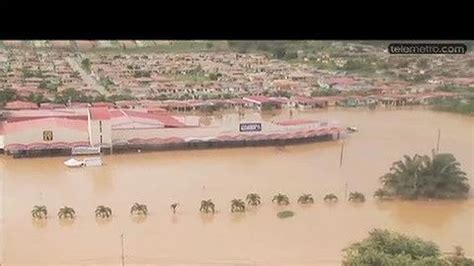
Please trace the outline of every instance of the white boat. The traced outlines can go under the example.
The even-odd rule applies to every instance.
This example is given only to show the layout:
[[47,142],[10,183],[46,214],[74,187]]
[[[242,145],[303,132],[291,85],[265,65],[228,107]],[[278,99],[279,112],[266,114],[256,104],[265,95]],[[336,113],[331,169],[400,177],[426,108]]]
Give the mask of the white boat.
[[72,158],[64,162],[65,165],[71,168],[83,167],[98,166],[102,166],[103,164],[101,157],[89,157],[91,158],[86,158],[82,160],[79,160]]
[[353,133],[351,132],[356,132],[359,130],[355,127],[347,127],[346,129],[350,132]]
[[64,162],[65,165],[71,168],[81,167],[85,165],[84,162],[84,161],[77,160],[73,158],[70,159]]

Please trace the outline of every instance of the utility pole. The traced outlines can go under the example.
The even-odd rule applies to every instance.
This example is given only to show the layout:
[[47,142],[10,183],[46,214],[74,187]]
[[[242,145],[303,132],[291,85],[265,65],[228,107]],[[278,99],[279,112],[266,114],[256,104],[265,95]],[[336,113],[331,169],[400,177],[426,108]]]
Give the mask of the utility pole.
[[[344,139],[341,147],[340,158],[340,169],[342,166],[343,160],[344,148],[345,142]],[[346,201],[347,199],[347,195],[348,185],[347,178],[346,176],[345,188],[345,192],[344,190],[345,196]]]
[[124,249],[124,236],[122,232],[121,237],[121,265],[124,266],[125,266],[125,262]]
[[344,146],[345,142],[344,139],[341,147],[340,158],[340,167],[342,167],[343,158]]
[[438,154],[439,150],[440,138],[441,132],[439,128],[438,131],[438,135],[437,142],[436,151]]

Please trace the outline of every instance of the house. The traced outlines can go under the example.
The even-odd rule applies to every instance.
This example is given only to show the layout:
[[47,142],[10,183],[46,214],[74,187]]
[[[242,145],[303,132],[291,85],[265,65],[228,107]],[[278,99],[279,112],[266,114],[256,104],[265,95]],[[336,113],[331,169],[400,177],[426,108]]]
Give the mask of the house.
[[7,103],[4,108],[8,110],[14,110],[31,109],[38,109],[38,105],[36,103],[23,101],[13,101]]
[[298,108],[302,109],[319,108],[327,107],[329,105],[328,104],[327,100],[316,98],[300,96],[296,96],[291,99],[292,102],[292,106]]
[[247,97],[243,97],[243,100],[249,103],[249,106],[253,107],[259,110],[265,109],[268,108],[275,108],[279,109],[282,107],[282,103],[278,101],[273,100],[265,96],[245,96]]

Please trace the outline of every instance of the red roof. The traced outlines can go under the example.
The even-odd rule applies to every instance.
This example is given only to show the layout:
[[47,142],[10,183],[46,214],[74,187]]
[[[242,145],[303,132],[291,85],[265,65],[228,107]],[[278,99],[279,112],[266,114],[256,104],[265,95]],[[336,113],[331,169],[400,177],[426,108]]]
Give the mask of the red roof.
[[110,118],[110,114],[107,108],[105,107],[91,107],[90,109],[89,107],[90,116],[92,120],[109,120]]
[[65,108],[65,104],[53,103],[41,103],[40,106],[41,109],[54,109]]
[[289,120],[278,122],[275,123],[282,126],[290,126],[294,125],[309,124],[318,122],[314,120],[297,119],[295,120]]
[[248,96],[243,98],[245,99],[243,100],[249,100],[253,102],[263,103],[267,103],[271,102],[271,99],[267,98],[269,97],[263,96]]
[[96,102],[91,104],[93,105],[91,106],[96,107],[107,107],[111,108],[115,106],[114,105],[113,103],[105,102]]
[[11,101],[13,102],[9,102],[5,105],[5,109],[12,110],[31,109],[38,109],[38,105],[37,104],[32,102],[18,101]]
[[9,133],[13,133],[24,130],[36,127],[41,127],[48,128],[52,126],[68,128],[81,131],[88,131],[88,125],[87,121],[83,120],[72,119],[62,118],[41,118],[43,119],[38,119],[22,121],[9,122],[4,124],[4,132],[8,134]]

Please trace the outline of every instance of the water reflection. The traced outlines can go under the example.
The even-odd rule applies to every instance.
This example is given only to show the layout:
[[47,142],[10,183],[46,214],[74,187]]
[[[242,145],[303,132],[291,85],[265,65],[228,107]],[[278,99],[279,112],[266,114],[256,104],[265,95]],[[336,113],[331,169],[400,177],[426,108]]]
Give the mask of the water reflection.
[[456,219],[458,215],[468,212],[472,214],[473,204],[468,202],[456,201],[402,201],[395,200],[391,201],[376,202],[377,209],[388,212],[390,216],[400,223],[405,224],[417,224],[424,225],[435,228],[438,228],[450,223],[452,219]]
[[231,214],[231,221],[234,223],[240,223],[244,218],[245,220],[246,214],[245,212],[236,212]]
[[108,217],[103,217],[105,218],[100,217],[96,217],[95,220],[97,224],[97,225],[102,226],[106,226],[104,225],[110,224],[110,223],[112,220],[112,216]]
[[60,226],[64,227],[68,227],[72,226],[75,222],[75,219],[68,218],[64,218],[62,219],[58,219],[59,223]]
[[139,224],[140,224],[144,223],[147,219],[148,216],[146,215],[131,215],[130,217],[132,221],[133,222]]
[[32,218],[32,223],[35,228],[41,229],[46,227],[48,223],[48,219],[38,219]]
[[214,222],[215,218],[216,215],[212,213],[199,213],[200,218],[203,224],[210,224]]

